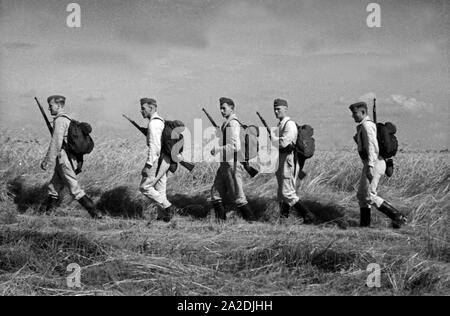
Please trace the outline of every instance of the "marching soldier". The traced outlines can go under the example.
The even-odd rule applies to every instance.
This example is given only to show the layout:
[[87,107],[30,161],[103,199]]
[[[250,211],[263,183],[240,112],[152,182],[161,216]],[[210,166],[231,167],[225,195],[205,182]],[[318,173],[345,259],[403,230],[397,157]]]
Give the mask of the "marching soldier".
[[287,116],[288,104],[286,100],[280,99],[274,100],[274,109],[275,117],[279,120],[278,127],[278,131],[274,136],[272,133],[272,141],[275,146],[279,148],[279,157],[278,168],[276,172],[276,176],[278,184],[278,193],[277,195],[280,207],[280,216],[287,219],[292,206],[303,219],[305,224],[313,223],[314,216],[299,198],[296,191],[296,180],[300,171],[300,166],[294,151],[298,135],[298,129],[296,123]]
[[248,221],[254,221],[255,217],[247,201],[243,188],[243,176],[244,170],[243,165],[237,162],[237,154],[243,145],[240,142],[240,123],[235,113],[235,104],[233,100],[225,97],[219,99],[221,113],[225,121],[221,126],[220,145],[215,147],[211,151],[212,156],[221,155],[221,161],[215,177],[214,183],[211,190],[211,199],[216,216],[220,220],[226,220],[226,212],[222,202],[225,197],[230,197],[236,205],[243,218]]
[[54,211],[57,207],[60,193],[66,185],[69,189],[71,196],[83,206],[93,218],[103,218],[95,207],[94,203],[85,193],[81,188],[77,180],[78,167],[79,167],[76,157],[66,148],[69,127],[71,120],[64,110],[66,98],[63,96],[55,95],[48,97],[47,101],[49,105],[49,111],[54,118],[53,125],[53,131],[51,141],[46,155],[41,164],[42,170],[47,170],[49,166],[56,162],[54,170],[54,174],[48,187],[48,196],[46,201],[40,208],[41,212],[50,213]]
[[357,196],[360,207],[360,227],[369,227],[371,223],[371,205],[375,205],[380,211],[391,219],[393,228],[398,228],[406,222],[406,217],[386,201],[377,195],[377,187],[381,177],[385,174],[386,164],[385,159],[379,155],[379,146],[377,138],[377,126],[370,118],[368,114],[368,105],[364,102],[359,102],[349,106],[353,118],[357,124],[357,134],[354,136],[358,146],[358,151],[363,163],[363,167],[358,189]]
[[141,108],[141,113],[144,118],[149,120],[147,135],[147,144],[149,148],[146,162],[142,172],[142,179],[140,185],[140,191],[148,198],[156,203],[160,208],[157,219],[167,222],[171,220],[172,215],[176,213],[176,208],[168,201],[166,193],[167,177],[168,170],[157,180],[158,170],[162,162],[170,163],[167,157],[161,157],[161,139],[165,124],[163,118],[160,117],[157,112],[157,104],[156,100],[149,98],[144,98],[140,100]]

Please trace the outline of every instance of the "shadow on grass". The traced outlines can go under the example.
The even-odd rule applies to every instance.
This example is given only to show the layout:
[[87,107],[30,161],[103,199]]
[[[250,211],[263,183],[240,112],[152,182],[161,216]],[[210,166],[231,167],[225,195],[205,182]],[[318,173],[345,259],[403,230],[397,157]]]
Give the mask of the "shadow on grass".
[[[97,208],[104,213],[113,217],[134,218],[144,218],[152,212],[156,213],[156,205],[149,200],[137,190],[128,186],[120,186],[111,190],[101,193],[97,190],[88,194],[100,197],[97,203]],[[14,201],[18,208],[19,212],[24,212],[31,207],[39,207],[40,203],[44,200],[47,194],[47,184],[39,185],[29,185],[23,177],[18,177],[8,183],[8,194],[13,197]],[[184,216],[189,216],[199,219],[206,218],[209,214],[212,207],[208,200],[209,190],[194,194],[179,194],[169,195],[169,199],[176,207],[180,209],[179,215]],[[345,218],[345,209],[339,205],[312,200],[305,200],[304,202],[316,218],[315,224],[332,223],[336,223],[340,226],[346,226],[347,222]],[[279,217],[279,210],[278,203],[275,198],[263,198],[255,196],[249,196],[248,201],[258,221],[265,222],[275,222]],[[226,208],[230,210],[235,209],[229,201],[225,201]],[[355,223],[349,222],[350,226],[354,226]],[[294,214],[294,210],[290,213]]]
[[315,224],[336,223],[339,227],[343,228],[349,226],[355,226],[355,222],[347,220],[346,215],[345,208],[336,204],[332,203],[322,203],[318,201],[310,200],[304,200],[303,202],[314,215],[315,217]]
[[96,205],[96,206],[100,211],[113,217],[134,218],[144,218],[145,213],[151,204],[140,192],[127,186],[120,186],[101,194],[100,198]]
[[13,201],[17,206],[19,212],[22,213],[26,212],[30,207],[38,207],[42,203],[45,198],[47,194],[47,184],[35,185],[31,185],[27,183],[25,177],[18,177],[8,182],[7,187],[7,194],[13,198]]
[[[121,186],[103,193],[97,203],[97,208],[104,213],[112,217],[135,218],[143,218],[156,216],[157,210],[156,204],[151,201],[137,190],[126,186]],[[179,215],[184,216],[190,216],[194,218],[206,218],[209,213],[209,206],[206,198],[200,194],[198,195],[190,195],[177,194],[170,196],[168,198],[179,210],[180,208]]]

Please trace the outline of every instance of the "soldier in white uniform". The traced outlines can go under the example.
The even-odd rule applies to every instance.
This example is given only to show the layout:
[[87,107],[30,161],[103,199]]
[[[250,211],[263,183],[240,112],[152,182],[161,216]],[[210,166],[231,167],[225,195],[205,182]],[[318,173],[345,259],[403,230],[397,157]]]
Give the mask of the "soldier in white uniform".
[[142,179],[140,185],[140,191],[159,206],[158,219],[167,222],[171,220],[172,215],[176,213],[176,208],[168,201],[166,193],[167,177],[167,171],[158,181],[154,181],[159,167],[161,163],[161,138],[164,128],[164,120],[157,114],[157,105],[156,100],[149,98],[144,98],[140,100],[141,108],[141,113],[144,118],[149,119],[147,136],[148,154],[146,162],[142,172]]
[[48,187],[48,197],[46,201],[40,208],[41,212],[50,213],[54,211],[57,207],[60,194],[64,187],[67,187],[72,197],[80,203],[89,213],[93,218],[102,218],[101,214],[97,211],[93,202],[85,193],[81,188],[77,180],[76,171],[78,167],[78,162],[74,155],[66,149],[67,139],[69,127],[71,120],[64,110],[66,97],[55,95],[47,98],[49,106],[50,114],[54,117],[52,138],[46,155],[41,164],[41,169],[46,170],[56,162],[52,179]]
[[244,169],[241,163],[237,162],[237,154],[240,150],[242,145],[240,141],[240,124],[234,111],[235,107],[234,100],[227,98],[219,98],[221,114],[226,121],[222,124],[220,138],[220,145],[213,148],[210,153],[214,156],[220,153],[221,161],[211,191],[211,200],[215,211],[216,217],[220,220],[226,220],[226,212],[222,202],[225,197],[229,197],[236,205],[243,218],[248,221],[254,221],[255,217],[248,204],[243,188],[243,177]]
[[371,223],[371,205],[376,206],[379,211],[383,213],[391,219],[393,228],[398,228],[406,222],[406,217],[386,201],[377,194],[377,187],[381,178],[385,174],[386,168],[386,163],[384,158],[379,155],[379,146],[377,138],[377,126],[370,118],[368,114],[368,108],[366,102],[359,102],[349,106],[353,118],[357,124],[357,134],[354,136],[358,146],[358,151],[363,163],[363,167],[358,189],[357,196],[360,207],[360,227],[369,227]]
[[296,123],[287,116],[288,104],[286,100],[280,99],[274,100],[274,112],[276,117],[279,121],[277,134],[272,134],[272,142],[279,150],[279,157],[278,168],[276,172],[276,176],[278,184],[278,193],[277,195],[280,206],[280,214],[283,219],[289,217],[290,208],[293,206],[300,216],[303,217],[305,223],[312,223],[314,219],[314,215],[309,210],[300,200],[296,191],[296,180],[300,171],[300,166],[294,154],[294,148],[298,135],[298,129]]

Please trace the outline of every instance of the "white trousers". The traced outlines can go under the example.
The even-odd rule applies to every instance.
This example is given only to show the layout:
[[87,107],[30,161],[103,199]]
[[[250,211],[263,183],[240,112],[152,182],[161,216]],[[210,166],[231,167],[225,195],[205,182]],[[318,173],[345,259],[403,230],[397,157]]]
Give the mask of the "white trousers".
[[358,189],[357,196],[359,204],[361,208],[367,208],[373,205],[380,207],[384,201],[377,193],[377,189],[379,182],[381,178],[385,173],[386,167],[386,163],[384,159],[380,159],[375,162],[373,169],[373,179],[370,183],[367,178],[367,174],[368,166],[366,161],[363,167]]
[[159,206],[163,208],[167,208],[171,206],[171,203],[168,201],[166,193],[167,179],[167,171],[153,186],[152,183],[155,178],[157,173],[157,169],[159,164],[155,164],[150,170],[149,177],[143,177],[140,184],[140,192]]

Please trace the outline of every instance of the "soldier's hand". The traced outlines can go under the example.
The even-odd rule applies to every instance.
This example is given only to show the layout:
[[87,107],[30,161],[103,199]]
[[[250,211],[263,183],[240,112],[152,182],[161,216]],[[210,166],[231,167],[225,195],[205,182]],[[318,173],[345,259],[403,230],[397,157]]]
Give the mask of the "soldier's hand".
[[46,171],[48,167],[48,163],[45,159],[44,161],[42,161],[40,166],[42,170]]
[[367,179],[370,181],[368,182],[372,182],[373,178],[373,166],[372,168],[371,166],[367,168]]

